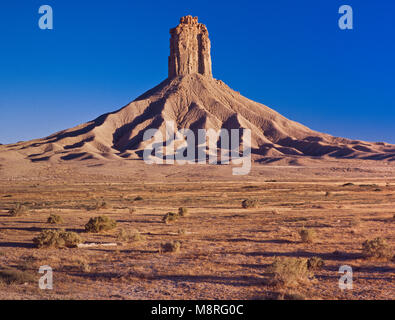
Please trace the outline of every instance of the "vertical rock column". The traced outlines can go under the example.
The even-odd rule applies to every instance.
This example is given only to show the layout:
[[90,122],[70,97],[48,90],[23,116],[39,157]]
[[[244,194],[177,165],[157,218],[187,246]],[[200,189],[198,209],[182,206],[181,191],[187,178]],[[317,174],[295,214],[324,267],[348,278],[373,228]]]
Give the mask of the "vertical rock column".
[[168,65],[168,76],[170,79],[178,76],[183,76],[188,74],[197,73],[210,77],[212,77],[210,46],[210,42],[207,29],[205,25],[198,22],[198,17],[186,16],[180,19],[180,23],[177,27],[170,30],[171,37],[170,40],[170,53]]

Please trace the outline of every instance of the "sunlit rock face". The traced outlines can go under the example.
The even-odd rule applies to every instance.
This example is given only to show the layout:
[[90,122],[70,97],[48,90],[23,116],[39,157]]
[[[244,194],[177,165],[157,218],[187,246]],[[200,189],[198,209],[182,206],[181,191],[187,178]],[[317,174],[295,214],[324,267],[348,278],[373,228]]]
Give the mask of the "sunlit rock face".
[[168,67],[168,75],[169,79],[189,74],[198,73],[212,78],[212,71],[210,51],[210,42],[207,29],[205,25],[201,23],[198,23],[198,17],[186,16],[180,19],[180,23],[177,27],[170,30],[171,37],[170,40],[170,53]]

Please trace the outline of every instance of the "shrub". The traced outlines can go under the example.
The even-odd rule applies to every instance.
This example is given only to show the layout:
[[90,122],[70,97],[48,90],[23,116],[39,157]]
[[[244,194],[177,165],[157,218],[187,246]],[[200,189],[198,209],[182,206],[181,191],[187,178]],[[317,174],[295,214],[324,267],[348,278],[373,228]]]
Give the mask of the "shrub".
[[242,201],[242,206],[244,209],[251,208],[257,208],[258,206],[258,201],[256,200],[247,199]]
[[47,222],[47,223],[52,224],[56,224],[63,223],[63,220],[61,216],[54,214],[52,214],[48,217]]
[[85,226],[85,231],[88,232],[96,233],[104,231],[107,231],[115,228],[117,224],[116,221],[113,220],[106,216],[100,216],[92,218],[91,218],[87,224]]
[[118,241],[137,242],[145,240],[145,237],[142,235],[137,231],[135,231],[131,232],[122,228],[119,232],[117,237]]
[[45,230],[38,235],[38,236],[33,239],[33,243],[39,248],[46,247],[53,247],[58,248],[69,247],[71,248],[79,246],[77,245],[82,242],[82,240],[79,235],[74,232],[69,232],[62,230]]
[[273,284],[286,287],[296,285],[301,282],[309,280],[309,278],[313,276],[312,272],[308,268],[307,264],[307,260],[302,258],[286,257],[277,257],[273,263],[269,267],[269,272],[272,273],[273,279]]
[[326,197],[329,197],[333,194],[329,191],[327,191],[325,194]]
[[161,252],[169,252],[176,253],[180,251],[181,247],[181,243],[178,241],[172,241],[161,245]]
[[108,203],[103,199],[99,200],[96,200],[94,205],[92,207],[88,207],[87,210],[89,211],[96,210],[105,209],[109,207]]
[[315,234],[314,230],[310,229],[303,228],[299,230],[299,234],[301,238],[302,242],[307,243],[313,243],[314,241]]
[[27,214],[28,210],[27,207],[19,203],[17,203],[13,208],[9,210],[9,215],[12,216],[22,216],[26,214]]
[[372,240],[367,240],[363,242],[362,247],[362,252],[365,258],[368,259],[383,259],[390,260],[392,257],[392,251],[388,244],[387,245],[386,240],[380,237],[378,237]]
[[188,210],[188,209],[184,207],[180,207],[178,210],[178,215],[182,217],[185,217],[189,215]]
[[143,199],[143,197],[139,196],[138,196],[134,198],[134,201],[142,201]]
[[8,284],[14,284],[14,283],[18,284],[22,284],[35,281],[34,276],[29,273],[24,271],[20,271],[15,269],[3,269],[5,270],[0,270],[0,282],[2,282]]
[[179,214],[177,213],[169,212],[167,213],[166,213],[162,219],[163,222],[167,224],[167,223],[175,221],[177,221],[179,217]]
[[136,211],[136,209],[134,208],[128,208],[129,214],[131,214],[131,215],[135,213]]
[[322,258],[318,257],[312,257],[307,260],[307,266],[309,270],[321,270],[325,263],[324,262]]

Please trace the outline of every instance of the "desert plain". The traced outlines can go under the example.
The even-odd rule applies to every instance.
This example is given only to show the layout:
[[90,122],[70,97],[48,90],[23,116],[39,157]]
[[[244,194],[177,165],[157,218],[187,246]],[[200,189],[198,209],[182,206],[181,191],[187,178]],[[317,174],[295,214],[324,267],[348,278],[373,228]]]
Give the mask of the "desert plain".
[[[345,160],[339,162],[334,159],[323,165],[322,161],[305,166],[290,166],[254,164],[249,176],[232,176],[230,165],[147,165],[142,160],[122,161],[72,160],[66,164],[36,163],[25,168],[21,164],[5,161],[0,169],[0,265],[2,270],[17,270],[22,279],[0,279],[0,299],[395,299],[395,264],[393,259],[368,259],[361,254],[363,241],[382,237],[393,250],[395,243],[395,182],[395,165],[375,161]],[[320,258],[325,264],[306,279],[290,285],[280,285],[274,281],[270,268],[277,257]],[[77,233],[84,243],[95,243],[99,246],[68,248],[37,248],[31,240],[46,229],[63,229]],[[97,216],[107,216],[117,222],[115,229],[97,233],[87,233],[84,227],[89,219]],[[48,264],[53,270],[53,290],[43,290],[38,287],[39,267]],[[339,268],[343,265],[351,266],[353,271],[353,289],[339,290]],[[188,215],[167,223],[163,221],[164,214],[176,211],[181,207],[187,208]],[[314,242],[302,242],[299,232],[302,228],[314,230]],[[9,211],[20,203],[28,210],[23,216],[11,216]],[[165,252],[162,245],[176,241],[182,246],[175,252]],[[51,214],[59,215],[63,221],[58,224],[50,224],[46,221]],[[253,200],[255,205],[250,208],[242,208],[243,200]],[[99,245],[108,243],[114,246]]]

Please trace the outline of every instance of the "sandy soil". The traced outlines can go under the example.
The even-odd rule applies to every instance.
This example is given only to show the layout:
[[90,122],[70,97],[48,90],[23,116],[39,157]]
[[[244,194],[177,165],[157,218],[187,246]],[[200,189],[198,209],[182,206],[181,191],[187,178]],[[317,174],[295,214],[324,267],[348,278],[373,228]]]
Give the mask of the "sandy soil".
[[[395,167],[390,165],[377,166],[375,161],[328,163],[320,166],[304,167],[254,165],[250,175],[245,177],[232,176],[230,166],[149,166],[140,161],[87,161],[83,162],[72,161],[62,165],[39,163],[25,167],[20,163],[3,162],[0,171],[0,267],[22,270],[39,280],[38,267],[49,264],[54,270],[54,290],[39,290],[37,282],[22,284],[0,284],[0,299],[268,299],[284,292],[301,294],[308,299],[395,299],[395,265],[393,261],[373,261],[364,259],[360,251],[364,240],[379,237],[385,238],[391,247],[395,247],[394,217],[395,189]],[[293,287],[281,288],[272,285],[268,266],[278,257],[321,257],[325,262],[323,269],[315,272],[314,279]],[[62,228],[79,233],[85,242],[118,243],[116,247],[71,248],[67,249],[37,249],[31,240],[43,229]],[[105,215],[116,220],[118,224],[115,230],[99,234],[84,233],[84,226],[90,217]],[[341,265],[350,265],[354,272],[354,289],[342,292],[338,286],[338,270]],[[168,225],[162,222],[162,216],[168,212],[176,212],[179,207],[188,207],[190,215]],[[146,239],[136,242],[120,241],[117,236],[120,229],[138,230]],[[302,243],[298,231],[303,227],[316,230],[316,241],[311,244]],[[160,253],[161,244],[178,239],[182,245],[179,253]],[[17,203],[24,203],[29,208],[27,216],[11,217],[7,211]],[[46,221],[51,212],[62,216],[64,223],[50,226]],[[256,199],[259,204],[257,208],[243,209],[240,203],[245,199]],[[107,209],[86,210],[102,197],[108,205]],[[342,186],[349,181],[355,185]],[[135,200],[139,195],[144,200]]]

